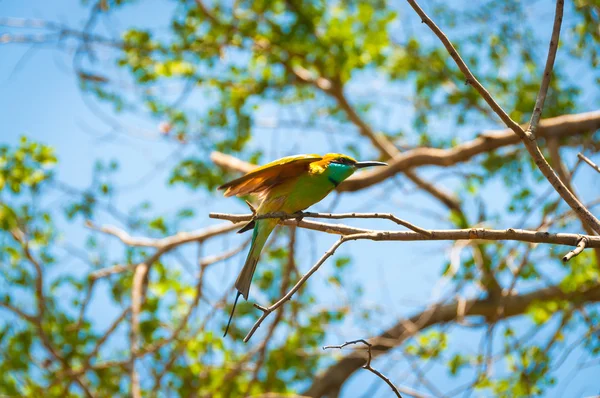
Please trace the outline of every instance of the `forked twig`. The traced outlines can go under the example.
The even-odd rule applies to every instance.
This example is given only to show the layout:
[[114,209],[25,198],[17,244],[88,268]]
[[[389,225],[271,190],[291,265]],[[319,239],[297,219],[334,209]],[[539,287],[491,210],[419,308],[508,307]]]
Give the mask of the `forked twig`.
[[384,381],[385,381],[395,394],[397,397],[402,398],[402,397],[397,387],[391,382],[389,378],[380,372],[375,369],[371,367],[372,356],[371,347],[372,349],[372,344],[363,339],[357,339],[359,340],[348,341],[343,344],[339,345],[331,345],[322,347],[324,350],[329,349],[341,349],[349,345],[361,343],[365,345],[367,348],[368,357],[366,362],[363,366],[364,369],[368,370]]

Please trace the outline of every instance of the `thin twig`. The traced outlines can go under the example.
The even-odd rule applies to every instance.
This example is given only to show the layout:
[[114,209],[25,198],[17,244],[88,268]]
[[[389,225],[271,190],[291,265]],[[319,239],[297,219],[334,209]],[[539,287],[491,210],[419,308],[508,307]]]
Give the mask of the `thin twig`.
[[[336,219],[345,219],[349,218],[360,219],[387,219],[405,227],[417,233],[430,237],[432,235],[429,231],[419,227],[407,221],[401,219],[390,213],[339,213],[335,214],[331,213],[303,212],[299,212],[291,214],[283,212],[274,212],[253,217],[255,219],[279,218],[283,220],[290,219],[301,219],[306,217],[313,218]],[[216,219],[229,219],[222,217],[222,213],[210,213],[208,217]]]
[[551,78],[554,64],[559,43],[560,33],[563,16],[564,0],[557,0],[556,3],[555,16],[552,34],[549,46],[548,54],[542,81],[538,95],[536,99],[534,110],[532,114],[529,126],[525,134],[531,139],[535,139],[545,101]]
[[563,258],[563,262],[567,262],[572,258],[578,255],[585,249],[588,242],[588,240],[586,237],[582,237],[578,243],[575,249],[572,250],[566,254]]
[[[574,188],[572,182],[572,177],[573,173],[570,173],[565,166],[560,153],[558,141],[556,138],[547,139],[547,146],[549,151],[550,159],[558,175],[575,197],[579,197],[576,190]],[[581,224],[583,229],[587,235],[595,235],[593,230],[578,213],[575,213]],[[594,250],[598,265],[600,267],[600,249],[597,248],[592,250]],[[582,160],[578,159],[578,164]],[[592,209],[588,206],[585,206],[589,209]],[[548,197],[544,194],[544,198]]]
[[585,162],[590,166],[596,171],[599,173],[600,173],[600,166],[599,166],[592,161],[581,153],[578,153],[577,155],[579,159],[580,159]]
[[371,367],[372,354],[371,350],[372,344],[363,339],[358,339],[360,340],[348,341],[341,345],[334,345],[324,346],[322,350],[331,349],[341,349],[348,345],[353,344],[361,343],[367,346],[368,357],[365,364],[363,368],[373,373],[388,384],[397,397],[402,398],[402,397],[397,387],[391,382],[389,378],[382,374],[382,373]]
[[358,234],[356,235],[342,236],[319,260],[306,274],[302,276],[292,289],[276,302],[267,308],[254,303],[255,307],[263,312],[259,319],[255,323],[244,339],[244,342],[248,342],[251,337],[262,323],[272,312],[276,310],[293,296],[310,277],[311,275],[315,273],[326,260],[334,254],[338,247],[347,241],[356,239],[371,234]]
[[[426,317],[425,321],[419,324],[420,319],[424,316],[424,311],[399,321],[386,330],[382,331],[378,336],[368,340],[373,341],[373,356],[380,356],[399,346],[416,333],[427,328],[455,320],[460,307],[464,307],[464,317],[478,316],[489,317],[494,315],[497,310],[497,305],[491,305],[487,298],[468,299],[465,304],[455,301],[444,304],[440,302],[430,316]],[[566,293],[559,285],[543,288],[527,293],[517,294],[505,297],[503,319],[514,317],[524,314],[532,303],[541,301],[546,302],[557,300],[575,301],[583,305],[587,303],[600,301],[600,288],[596,287],[583,291],[575,291]],[[340,387],[362,364],[357,358],[357,354],[353,352],[347,355],[313,378],[311,386],[302,393],[308,396],[322,396]],[[539,326],[536,330],[540,330]]]

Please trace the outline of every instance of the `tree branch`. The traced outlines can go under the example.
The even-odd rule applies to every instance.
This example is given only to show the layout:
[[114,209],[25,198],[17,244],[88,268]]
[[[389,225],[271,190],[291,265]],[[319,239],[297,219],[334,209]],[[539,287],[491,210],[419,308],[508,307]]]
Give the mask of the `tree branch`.
[[[561,181],[545,159],[535,141],[535,136],[526,133],[521,126],[514,121],[495,101],[491,95],[475,77],[469,69],[445,34],[440,29],[426,14],[418,5],[415,0],[406,0],[421,18],[422,22],[428,26],[441,41],[459,68],[467,78],[467,83],[471,84],[511,130],[519,137],[534,160],[536,165],[549,182],[569,206],[596,232],[600,234],[600,221],[570,192],[562,181]],[[557,3],[557,11],[562,12],[562,8]],[[555,29],[560,29],[560,23],[555,24]],[[563,0],[556,0],[560,3]]]
[[87,220],[86,225],[90,229],[114,236],[120,240],[126,245],[136,247],[153,247],[158,248],[164,252],[170,251],[177,246],[192,242],[201,242],[207,239],[235,230],[235,227],[229,224],[223,224],[211,226],[206,228],[188,232],[182,232],[163,238],[156,239],[144,237],[134,237],[122,229],[112,226],[98,226]]
[[389,378],[382,374],[382,373],[371,367],[372,356],[371,347],[372,349],[372,344],[363,339],[358,340],[350,341],[340,345],[334,345],[324,346],[322,350],[331,349],[341,349],[347,346],[347,345],[361,343],[367,346],[367,352],[368,357],[365,364],[363,368],[371,372],[381,379],[387,384],[397,397],[402,398],[399,389],[391,382]]
[[[297,220],[298,214],[272,213],[260,217],[265,218],[285,218],[283,225],[295,225],[299,227],[338,235],[347,236],[353,235],[368,236],[359,239],[368,239],[378,241],[438,241],[447,240],[451,241],[462,240],[489,240],[493,241],[502,240],[565,245],[575,247],[583,235],[588,239],[587,247],[600,247],[600,236],[593,236],[568,233],[554,233],[510,228],[503,230],[497,230],[481,228],[454,229],[448,230],[425,230],[429,234],[407,231],[373,230],[354,227],[341,224],[333,224],[303,220]],[[254,216],[250,214],[241,215],[218,213],[210,213],[210,217],[239,223],[251,220]],[[345,218],[371,218],[369,217],[357,217],[350,214],[340,214]],[[355,214],[362,215],[360,212]]]
[[[472,299],[464,303],[457,301],[447,304],[437,305],[435,310],[426,316],[428,309],[407,319],[403,319],[374,339],[369,339],[374,342],[372,349],[375,356],[381,355],[400,345],[410,337],[419,331],[435,325],[454,321],[461,310],[465,316],[478,316],[489,317],[494,316],[497,310],[497,303],[492,303],[486,299]],[[537,301],[550,301],[559,299],[576,300],[582,304],[600,301],[600,288],[596,287],[586,291],[580,292],[565,293],[559,286],[552,286],[526,294],[502,297],[501,303],[504,307],[503,317],[508,318],[523,315],[531,304]],[[338,390],[349,377],[358,369],[364,365],[365,358],[354,352],[347,355],[336,363],[314,378],[313,383],[303,394],[314,398],[326,396],[329,392]],[[419,327],[415,326],[420,323]]]
[[337,248],[346,241],[349,240],[348,237],[343,236],[332,246],[310,270],[296,283],[292,289],[276,302],[267,308],[261,306],[255,303],[254,306],[263,312],[259,319],[255,323],[245,337],[243,342],[247,343],[262,323],[272,312],[276,310],[292,297],[295,292],[299,290],[302,285],[308,280],[313,273],[317,271],[322,264],[330,257],[334,254]]
[[[577,193],[573,188],[571,181],[571,175],[566,168],[562,160],[559,147],[558,141],[556,138],[548,139],[548,147],[551,161],[559,177],[572,193],[578,198]],[[594,235],[593,229],[576,213],[584,230],[587,235]],[[600,265],[600,249],[597,248],[593,250],[599,267]],[[568,261],[569,257],[565,256],[562,261]]]
[[585,156],[581,153],[578,153],[578,158],[585,162],[596,171],[599,173],[600,173],[600,167]]
[[553,68],[559,43],[560,33],[563,16],[564,0],[557,0],[556,3],[555,16],[552,34],[549,46],[549,50],[542,81],[533,112],[531,117],[529,126],[526,132],[526,135],[535,139],[537,130],[541,116],[550,82]]
[[[468,161],[476,156],[509,146],[517,144],[520,140],[511,130],[507,130],[482,132],[476,139],[446,149],[422,147],[407,151],[393,158],[388,162],[389,166],[372,171],[367,171],[354,176],[345,181],[336,189],[340,192],[351,192],[360,190],[382,182],[395,175],[409,169],[425,166],[438,166],[447,167]],[[557,139],[583,135],[600,129],[600,111],[561,116],[542,120],[539,125],[538,136],[547,138],[556,137]],[[213,152],[210,159],[218,166],[231,170],[247,173],[257,166],[219,152]]]
[[[294,286],[276,302],[268,307],[253,304],[257,309],[261,310],[262,314],[252,327],[244,339],[247,343],[265,319],[293,296],[300,288],[320,267],[325,261],[333,255],[339,246],[348,241],[355,240],[396,241],[425,240],[473,240],[477,239],[486,240],[512,240],[528,242],[563,244],[573,246],[582,246],[581,240],[586,239],[585,246],[579,248],[577,253],[569,256],[567,260],[582,251],[586,247],[600,247],[600,236],[584,236],[573,234],[542,232],[510,229],[504,230],[492,230],[480,228],[476,228],[457,230],[428,230],[429,235],[415,232],[395,231],[382,231],[361,229],[340,225],[311,222],[297,219],[298,214],[287,215],[279,213],[262,215],[261,218],[282,218],[286,224],[299,226],[335,234],[343,235]],[[246,221],[257,218],[253,215],[235,215],[211,213],[210,218],[228,219],[234,222]],[[342,214],[342,218],[360,218],[352,214]]]
[[567,262],[568,261],[572,258],[578,255],[586,248],[587,244],[587,239],[586,237],[582,237],[578,243],[576,248],[572,250],[563,257],[563,262]]

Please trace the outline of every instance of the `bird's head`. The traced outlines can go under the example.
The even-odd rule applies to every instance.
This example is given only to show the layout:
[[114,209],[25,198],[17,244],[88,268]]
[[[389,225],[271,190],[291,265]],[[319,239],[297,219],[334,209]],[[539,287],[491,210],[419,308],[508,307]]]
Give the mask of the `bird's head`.
[[311,163],[310,168],[311,173],[321,174],[326,176],[328,180],[332,182],[336,186],[349,177],[358,169],[371,166],[385,166],[385,163],[376,161],[371,161],[359,162],[350,156],[334,153],[330,153],[323,156],[322,160]]

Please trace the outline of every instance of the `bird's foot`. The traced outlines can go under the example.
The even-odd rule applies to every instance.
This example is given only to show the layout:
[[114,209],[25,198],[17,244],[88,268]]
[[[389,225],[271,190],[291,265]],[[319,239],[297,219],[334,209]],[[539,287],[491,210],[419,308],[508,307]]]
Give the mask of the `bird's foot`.
[[300,211],[293,213],[294,219],[298,222],[302,221],[304,217],[304,212]]

